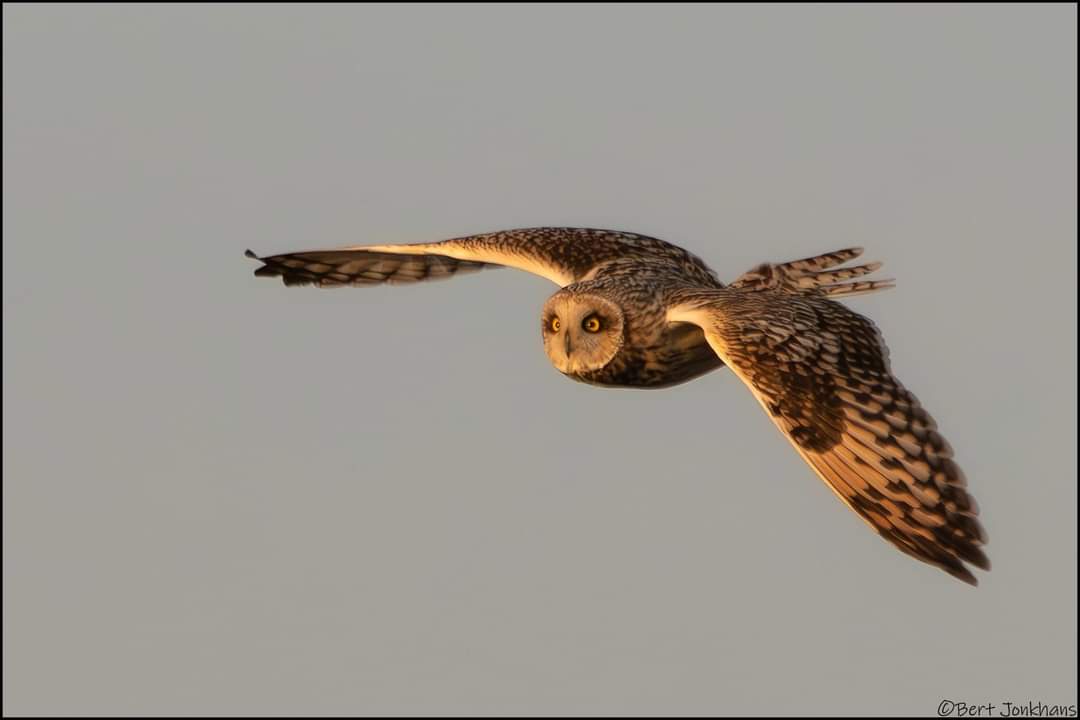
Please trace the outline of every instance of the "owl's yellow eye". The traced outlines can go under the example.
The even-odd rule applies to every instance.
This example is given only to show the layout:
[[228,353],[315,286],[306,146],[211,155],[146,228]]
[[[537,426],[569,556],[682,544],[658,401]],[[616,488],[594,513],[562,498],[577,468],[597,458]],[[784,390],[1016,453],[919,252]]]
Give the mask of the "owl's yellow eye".
[[550,327],[553,332],[558,332],[561,327],[561,323],[558,317],[553,317],[550,321]]
[[601,323],[598,317],[594,316],[589,316],[582,324],[583,329],[591,333],[597,333],[601,328]]

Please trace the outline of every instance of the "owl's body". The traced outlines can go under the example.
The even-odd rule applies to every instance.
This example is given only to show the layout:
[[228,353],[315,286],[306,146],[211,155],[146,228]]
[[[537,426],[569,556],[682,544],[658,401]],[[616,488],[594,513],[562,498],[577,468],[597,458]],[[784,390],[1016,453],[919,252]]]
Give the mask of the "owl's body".
[[[554,366],[570,378],[591,384],[611,387],[664,388],[690,380],[724,365],[709,345],[701,328],[691,324],[668,322],[666,315],[667,302],[672,291],[678,287],[678,276],[664,268],[650,268],[639,273],[606,275],[571,285],[553,297],[571,299],[584,309],[588,308],[587,298],[596,297],[606,299],[621,309],[634,308],[633,312],[622,311],[623,327],[618,349],[610,360],[598,368],[568,367],[560,358],[552,357]],[[568,321],[563,337],[569,337],[570,328],[581,324]],[[550,317],[546,317],[545,332],[545,336],[550,335]]]
[[621,350],[608,366],[598,370],[564,374],[575,380],[599,386],[646,389],[663,389],[689,381],[723,366],[722,362],[708,344],[702,331],[695,326],[684,324],[679,326],[656,331],[651,337],[642,332],[642,338],[648,341],[640,345],[629,344]]
[[831,299],[892,287],[891,281],[854,281],[880,264],[838,267],[862,253],[856,248],[777,265],[763,264],[725,286],[699,258],[665,241],[632,233],[578,228],[535,228],[497,232],[427,244],[352,247],[264,257],[256,276],[281,276],[287,285],[312,284],[324,287],[425,281],[501,265],[526,270],[547,278],[562,287],[544,305],[540,323],[545,351],[555,368],[574,380],[607,387],[662,388],[687,381],[726,365],[744,382],[801,456],[844,502],[898,549],[975,585],[976,580],[964,562],[989,570],[989,561],[980,548],[987,538],[977,519],[978,510],[950,448],[916,398],[892,375],[884,342],[872,323]]

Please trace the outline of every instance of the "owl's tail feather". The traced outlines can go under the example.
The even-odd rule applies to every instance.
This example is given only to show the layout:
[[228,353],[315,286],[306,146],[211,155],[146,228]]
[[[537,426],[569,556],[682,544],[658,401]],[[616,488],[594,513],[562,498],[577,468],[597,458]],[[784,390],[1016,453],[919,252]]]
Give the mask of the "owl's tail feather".
[[895,279],[883,279],[885,280],[839,283],[818,287],[820,291],[829,296],[851,296],[869,293],[881,290],[890,289],[895,287]]
[[733,282],[731,286],[749,289],[778,289],[793,293],[819,293],[831,296],[852,296],[895,287],[895,281],[891,279],[869,281],[847,282],[854,278],[875,272],[881,267],[880,261],[843,268],[835,267],[861,255],[864,249],[855,247],[780,264],[765,263],[745,273]]
[[865,249],[861,247],[854,247],[783,263],[775,266],[789,273],[798,274],[816,272],[840,265],[861,255]]

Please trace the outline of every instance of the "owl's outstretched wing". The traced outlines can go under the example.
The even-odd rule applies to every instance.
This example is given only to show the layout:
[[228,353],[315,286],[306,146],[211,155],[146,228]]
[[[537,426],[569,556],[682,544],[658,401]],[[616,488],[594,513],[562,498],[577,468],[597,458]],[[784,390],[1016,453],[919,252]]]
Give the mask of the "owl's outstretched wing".
[[495,266],[507,266],[536,274],[562,286],[586,279],[611,261],[637,257],[654,262],[672,262],[683,272],[704,282],[716,277],[700,260],[679,247],[655,238],[619,231],[581,228],[551,228],[545,227],[502,231],[423,244],[359,246],[258,257],[249,250],[246,255],[265,263],[254,272],[258,276],[280,276],[286,285],[313,285],[324,287],[414,282],[446,278]]
[[916,398],[892,375],[885,345],[876,327],[868,320],[816,291],[801,294],[775,289],[754,290],[736,287],[685,293],[668,312],[668,320],[700,325],[714,351],[751,390],[764,409],[801,455],[844,502],[898,549],[973,585],[978,583],[964,562],[988,571],[991,563],[980,548],[988,539],[977,518],[979,508],[967,491],[964,475],[954,462],[952,450]]

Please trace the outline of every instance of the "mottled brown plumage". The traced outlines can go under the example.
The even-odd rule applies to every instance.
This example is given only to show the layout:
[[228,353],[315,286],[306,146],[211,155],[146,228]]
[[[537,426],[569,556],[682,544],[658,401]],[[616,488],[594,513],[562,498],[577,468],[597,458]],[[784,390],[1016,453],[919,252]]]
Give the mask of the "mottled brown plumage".
[[853,280],[879,269],[879,263],[839,268],[862,253],[858,247],[786,263],[759,265],[725,287],[701,260],[681,248],[656,238],[618,231],[571,228],[534,228],[496,232],[427,244],[366,246],[265,256],[256,276],[281,276],[286,285],[311,284],[323,287],[426,281],[497,266],[510,266],[544,276],[562,287],[545,304],[541,320],[545,350],[555,367],[573,379],[597,385],[644,388],[666,388],[727,364],[746,385],[803,458],[849,507],[900,550],[970,583],[977,582],[965,563],[989,570],[989,561],[981,549],[987,538],[977,519],[978,509],[950,448],[916,398],[892,375],[885,344],[874,324],[831,299],[892,287],[891,280]]
[[963,562],[989,570],[989,561],[980,548],[987,536],[977,521],[978,507],[965,490],[965,478],[952,459],[952,449],[938,433],[935,424],[916,399],[890,372],[887,350],[873,323],[815,292],[791,293],[771,289],[752,291],[727,289],[709,292],[689,292],[671,309],[671,319],[701,324],[714,350],[748,385],[778,427],[786,434],[801,455],[851,508],[898,548],[972,584],[977,582]]

